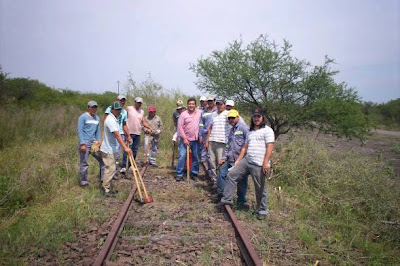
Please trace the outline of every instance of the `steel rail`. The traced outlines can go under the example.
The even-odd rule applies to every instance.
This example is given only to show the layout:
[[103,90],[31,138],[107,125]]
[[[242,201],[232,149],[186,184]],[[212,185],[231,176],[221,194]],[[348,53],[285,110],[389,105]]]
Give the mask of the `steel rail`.
[[259,258],[256,252],[251,244],[250,240],[243,228],[240,224],[234,213],[231,208],[230,205],[224,205],[228,220],[231,222],[235,230],[236,237],[238,245],[241,251],[241,253],[246,263],[246,265],[253,266],[261,266],[263,265],[259,259]]
[[[127,199],[122,207],[118,216],[112,227],[112,228],[93,265],[98,266],[105,265],[105,262],[110,258],[114,248],[117,242],[119,233],[123,225],[126,220],[128,212],[132,203],[133,199],[137,189],[135,185],[134,185]],[[256,252],[251,244],[250,240],[245,231],[234,214],[234,213],[229,205],[224,205],[225,212],[235,231],[236,239],[242,255],[245,261],[246,265],[253,266],[261,266],[263,265],[259,259]],[[141,176],[143,177],[147,169],[147,165],[141,170]]]
[[[111,230],[108,235],[106,240],[100,251],[100,252],[95,261],[93,265],[100,266],[104,265],[106,261],[112,253],[117,241],[119,232],[123,224],[127,217],[128,211],[132,203],[135,194],[138,188],[134,185],[128,197],[122,207],[116,220],[113,225]],[[147,165],[141,170],[141,175],[144,176],[148,166]]]

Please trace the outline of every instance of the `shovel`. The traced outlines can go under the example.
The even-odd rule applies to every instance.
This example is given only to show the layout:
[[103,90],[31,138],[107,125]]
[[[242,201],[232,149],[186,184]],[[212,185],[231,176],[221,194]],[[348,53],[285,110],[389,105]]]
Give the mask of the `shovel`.
[[[135,179],[135,181],[137,184],[140,199],[142,203],[148,203],[153,202],[153,198],[149,197],[144,183],[140,173],[138,169],[135,161],[132,155],[129,158],[131,162]],[[144,193],[145,198],[143,199],[141,192],[140,186],[142,186]]]
[[132,159],[130,155],[129,156],[129,161],[130,161],[133,173],[133,177],[139,194],[139,201],[142,202],[143,202],[142,191],[141,193],[140,183],[139,185],[138,179],[136,174],[136,170],[134,166],[133,165]]

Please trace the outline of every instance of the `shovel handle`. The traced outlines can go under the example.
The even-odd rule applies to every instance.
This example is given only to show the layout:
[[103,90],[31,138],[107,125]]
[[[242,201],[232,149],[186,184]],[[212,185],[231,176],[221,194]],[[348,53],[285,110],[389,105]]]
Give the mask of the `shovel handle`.
[[186,146],[187,154],[186,162],[187,166],[187,181],[189,181],[190,177],[190,171],[189,166],[190,168],[189,159],[189,145]]
[[137,176],[137,172],[136,174],[137,169],[133,163],[134,161],[132,157],[133,156],[129,156],[129,159],[132,166],[133,174],[134,179],[138,190],[140,200],[143,201],[143,197],[141,191],[139,182]]
[[140,184],[142,185],[144,192],[145,197],[148,198],[148,194],[143,180],[139,171],[137,167],[137,165],[134,159],[135,158],[131,158],[131,161],[133,161],[134,171],[136,171],[139,181]]

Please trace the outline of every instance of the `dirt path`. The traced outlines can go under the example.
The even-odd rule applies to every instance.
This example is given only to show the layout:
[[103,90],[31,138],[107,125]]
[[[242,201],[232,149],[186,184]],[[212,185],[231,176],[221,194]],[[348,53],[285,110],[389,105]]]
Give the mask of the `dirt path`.
[[146,186],[154,202],[142,205],[136,202],[131,209],[113,256],[110,265],[122,265],[126,264],[145,265],[243,265],[235,238],[235,235],[230,223],[226,221],[222,214],[218,212],[210,199],[210,191],[205,181],[196,182],[192,181],[176,182],[173,177],[174,173],[167,169],[158,169],[150,168],[146,174]]
[[392,136],[396,137],[400,137],[400,131],[393,131],[379,130],[379,129],[375,131],[376,133],[384,135]]

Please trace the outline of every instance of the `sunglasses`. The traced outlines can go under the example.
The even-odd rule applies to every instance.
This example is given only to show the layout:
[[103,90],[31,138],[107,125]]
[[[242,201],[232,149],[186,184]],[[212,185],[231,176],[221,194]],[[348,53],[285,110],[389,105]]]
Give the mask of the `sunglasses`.
[[228,120],[232,120],[236,118],[237,117],[228,117]]
[[92,106],[89,108],[99,108],[96,106]]

